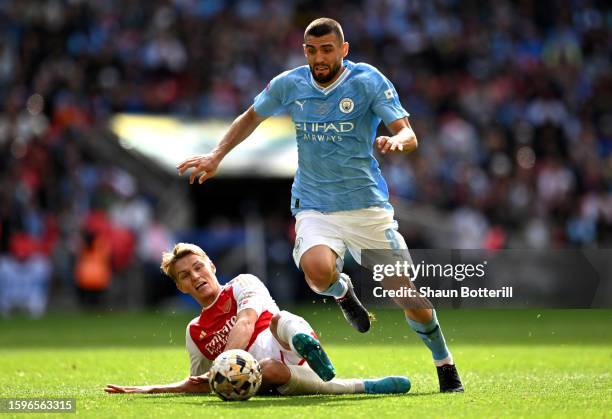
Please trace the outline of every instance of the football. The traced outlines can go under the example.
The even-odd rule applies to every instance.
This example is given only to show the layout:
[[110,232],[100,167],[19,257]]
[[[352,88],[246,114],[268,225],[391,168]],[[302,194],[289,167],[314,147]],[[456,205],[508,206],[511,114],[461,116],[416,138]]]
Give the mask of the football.
[[223,400],[227,401],[246,400],[255,395],[262,383],[262,376],[261,367],[255,358],[245,350],[233,349],[220,354],[214,361],[210,370],[210,384],[212,392],[218,396]]

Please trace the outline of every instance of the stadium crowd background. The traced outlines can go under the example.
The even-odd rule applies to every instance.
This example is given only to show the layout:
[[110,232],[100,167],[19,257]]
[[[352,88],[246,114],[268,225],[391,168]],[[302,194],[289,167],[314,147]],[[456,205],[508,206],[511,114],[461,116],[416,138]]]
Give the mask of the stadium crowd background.
[[[256,0],[92,1],[0,1],[0,307],[4,315],[20,304],[36,317],[45,311],[50,288],[58,301],[76,288],[84,304],[96,304],[110,284],[140,275],[156,276],[159,256],[178,235],[158,215],[157,201],[126,170],[81,149],[79,141],[116,112],[159,113],[195,118],[232,118],[250,105],[254,96],[278,73],[304,63],[301,47],[304,26],[313,18],[325,15],[339,19],[350,44],[349,60],[371,62],[393,81],[421,144],[414,155],[380,157],[393,196],[429,207],[447,216],[460,239],[445,245],[456,248],[500,248],[516,246],[539,248],[604,247],[612,242],[612,75],[610,71],[612,11],[606,1],[544,1],[372,0],[333,2]],[[276,224],[275,250],[267,258],[286,252],[275,264],[300,277],[291,266],[291,225],[286,201],[278,204],[286,214]],[[136,304],[159,305],[172,290],[170,282],[158,281],[170,286],[162,292],[152,291]],[[409,245],[434,246],[423,232],[410,232]],[[129,286],[114,293],[129,307]],[[213,223],[197,227],[216,229]]]

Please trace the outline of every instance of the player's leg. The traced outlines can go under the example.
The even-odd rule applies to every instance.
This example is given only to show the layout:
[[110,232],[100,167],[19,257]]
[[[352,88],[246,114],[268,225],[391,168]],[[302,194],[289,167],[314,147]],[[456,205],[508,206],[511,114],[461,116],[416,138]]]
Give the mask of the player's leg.
[[289,368],[284,364],[276,360],[270,358],[266,358],[259,361],[262,373],[262,384],[257,394],[267,394],[279,387],[285,385],[290,381],[291,375]]
[[435,310],[424,308],[405,308],[404,313],[407,321],[410,326],[421,338],[432,353],[432,358],[436,366],[452,363],[452,356],[449,351],[447,346],[436,316]]
[[338,269],[338,265],[341,264],[341,259],[337,256],[335,252],[325,245],[318,245],[311,248],[303,254],[300,261],[300,265],[305,273],[306,279],[312,290],[319,294],[334,297],[336,302],[340,307],[346,320],[359,332],[364,333],[368,331],[370,327],[369,313],[361,303],[355,294],[353,286],[349,277]]
[[[434,309],[429,301],[425,297],[418,298],[406,297],[394,300],[399,306],[403,308],[406,320],[411,329],[415,331],[431,352],[433,360],[437,370],[441,392],[462,392],[463,388],[454,364],[452,356],[448,348]],[[393,212],[375,207],[363,210],[355,211],[354,217],[347,221],[345,239],[349,250],[358,263],[362,263],[361,258],[361,249],[385,249],[394,250],[405,253],[405,258],[412,264],[406,243],[402,236],[397,230],[397,222],[393,220]],[[400,285],[407,285],[414,288],[413,283],[405,278],[391,278],[382,282],[385,288],[393,288]],[[390,260],[396,257],[389,255]],[[368,227],[359,227],[366,224]],[[384,253],[382,259],[386,259]],[[379,223],[374,222],[378,219]]]
[[340,298],[344,296],[348,289],[347,283],[339,278],[336,263],[338,256],[329,246],[321,244],[315,245],[306,250],[300,259],[300,266],[304,272],[306,281],[311,289],[316,293]]
[[305,211],[296,217],[296,242],[293,255],[296,265],[304,271],[307,283],[313,291],[321,295],[333,297],[340,307],[344,316],[351,325],[360,332],[366,332],[370,326],[369,314],[355,295],[349,276],[341,273],[342,267],[342,256],[345,250],[339,231],[333,223],[331,216],[312,211]]
[[[410,381],[405,377],[386,377],[379,379],[366,380],[356,379],[333,379],[329,381],[324,381],[312,370],[306,365],[301,365],[304,361],[298,354],[291,350],[286,338],[278,337],[279,322],[283,316],[274,316],[269,329],[259,334],[249,351],[260,363],[262,367],[264,391],[276,386],[279,393],[287,395],[310,394],[336,394],[365,393],[380,394],[403,393],[410,390]],[[297,316],[287,313],[286,319],[291,319],[292,327],[306,332],[305,321]],[[281,322],[280,329],[285,331],[286,325]],[[300,331],[293,334],[299,335]],[[310,326],[306,327],[311,331]]]
[[274,386],[281,395],[348,394],[362,393],[375,394],[396,394],[409,392],[411,385],[410,381],[405,377],[386,377],[379,379],[336,379],[326,382],[322,380],[308,367],[295,365],[286,365],[278,361],[270,359],[260,361],[263,376],[261,393],[269,392]]
[[407,321],[410,326],[419,336],[432,353],[432,357],[437,370],[440,392],[464,392],[463,386],[456,368],[454,362],[452,355],[448,349],[445,339],[438,321],[435,309],[406,309],[404,310]]
[[272,317],[270,325],[270,331],[279,344],[286,349],[294,352],[304,359],[316,374],[324,381],[328,381],[334,378],[335,374],[335,370],[329,358],[320,343],[317,336],[308,322],[301,317],[285,311],[281,311]]

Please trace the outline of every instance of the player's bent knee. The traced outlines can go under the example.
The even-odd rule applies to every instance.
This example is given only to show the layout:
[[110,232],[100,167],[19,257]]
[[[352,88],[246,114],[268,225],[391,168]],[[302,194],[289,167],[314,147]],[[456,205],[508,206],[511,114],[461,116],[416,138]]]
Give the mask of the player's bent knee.
[[335,278],[336,274],[336,269],[335,260],[329,260],[325,258],[307,257],[302,257],[301,264],[302,269],[311,288],[316,291],[322,292],[329,288],[329,287]]
[[336,258],[338,257],[335,252],[326,246],[318,245],[307,250],[302,256],[300,260],[300,265],[312,287],[320,288],[325,287],[320,291],[325,291],[333,280],[336,273]]
[[270,324],[270,330],[275,339],[279,342],[282,347],[287,350],[291,350],[290,342],[291,336],[291,332],[287,326],[288,322],[289,322],[295,319],[302,319],[284,310],[274,315]]
[[287,383],[291,377],[290,371],[287,366],[280,362],[270,358],[266,358],[260,361],[259,361],[262,371],[262,378],[264,382],[268,385],[279,386]]

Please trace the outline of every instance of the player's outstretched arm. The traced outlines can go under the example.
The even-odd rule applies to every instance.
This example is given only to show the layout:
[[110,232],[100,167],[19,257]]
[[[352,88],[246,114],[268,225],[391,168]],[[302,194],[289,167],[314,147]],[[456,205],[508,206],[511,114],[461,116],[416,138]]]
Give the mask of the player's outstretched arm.
[[229,333],[227,342],[224,350],[237,349],[245,349],[247,346],[253,334],[255,326],[258,316],[256,311],[251,308],[247,308],[238,312],[236,322]]
[[394,136],[380,136],[376,138],[376,144],[379,150],[382,154],[386,154],[388,152],[401,152],[408,153],[414,151],[418,146],[418,142],[416,136],[409,123],[408,119],[405,117],[392,122],[387,126],[393,135]]
[[209,393],[210,391],[207,374],[197,377],[197,380],[193,377],[189,377],[184,380],[175,383],[158,385],[138,386],[124,386],[111,384],[107,384],[104,391],[110,394],[131,394],[139,393],[143,394],[164,393]]
[[228,130],[219,143],[210,153],[194,156],[183,161],[177,167],[179,175],[180,176],[192,167],[194,169],[189,176],[189,181],[191,185],[199,175],[198,183],[202,183],[209,178],[214,176],[221,161],[230,151],[250,135],[266,118],[258,115],[251,106],[249,109],[235,119]]

